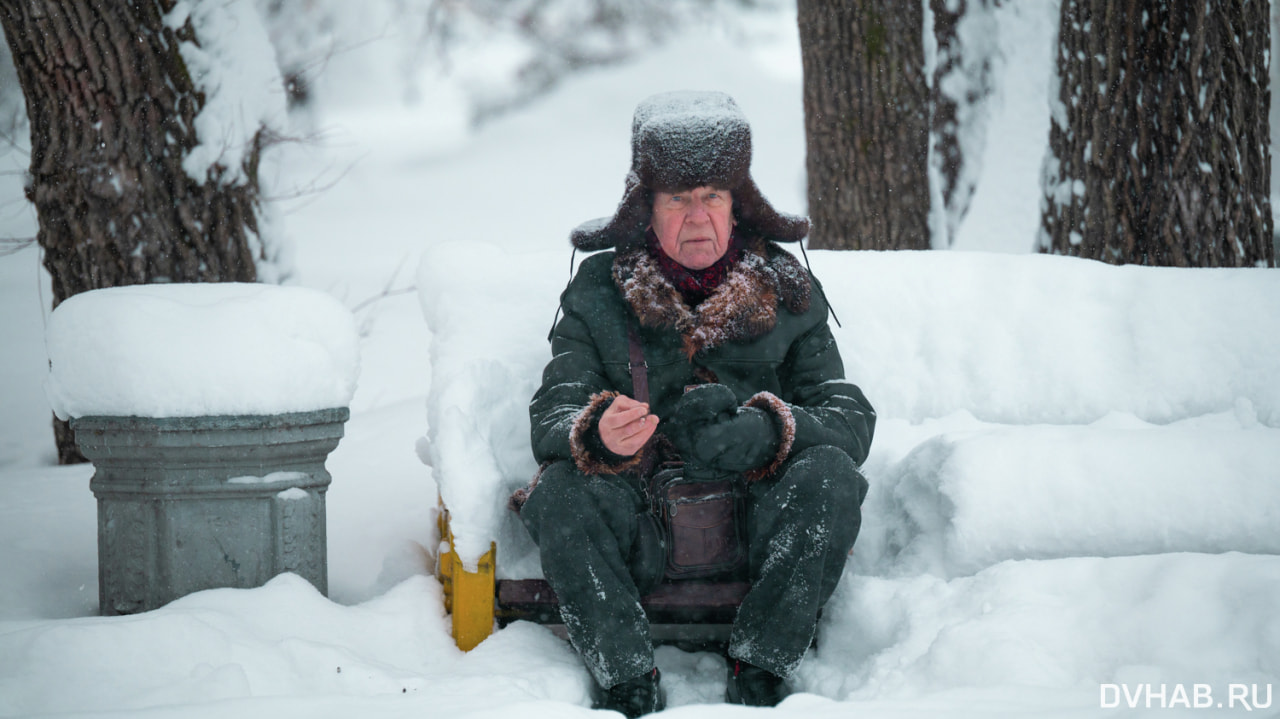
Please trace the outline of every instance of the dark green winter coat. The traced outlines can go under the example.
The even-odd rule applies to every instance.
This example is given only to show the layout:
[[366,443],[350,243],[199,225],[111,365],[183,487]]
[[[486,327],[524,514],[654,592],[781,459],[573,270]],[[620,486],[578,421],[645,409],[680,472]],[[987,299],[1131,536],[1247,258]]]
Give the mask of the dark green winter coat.
[[755,474],[765,476],[793,454],[813,446],[830,445],[842,450],[859,465],[865,460],[874,433],[875,413],[860,389],[845,380],[842,359],[827,323],[828,307],[809,273],[795,258],[774,243],[747,238],[737,263],[708,298],[691,310],[644,247],[595,254],[585,259],[560,301],[564,314],[553,331],[552,355],[530,407],[532,448],[539,463],[570,458],[586,474],[620,473],[640,464],[659,442],[652,442],[633,458],[617,457],[603,448],[598,436],[598,418],[617,394],[632,394],[627,331],[629,319],[637,323],[648,368],[651,412],[663,422],[688,385],[715,381],[731,388],[740,402],[772,412],[780,429],[780,444],[775,460]]

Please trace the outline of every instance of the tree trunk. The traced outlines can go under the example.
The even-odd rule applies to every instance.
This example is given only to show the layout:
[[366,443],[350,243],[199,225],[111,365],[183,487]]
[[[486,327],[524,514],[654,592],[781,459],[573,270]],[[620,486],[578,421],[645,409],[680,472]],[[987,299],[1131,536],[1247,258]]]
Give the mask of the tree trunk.
[[[257,232],[257,181],[235,184],[219,182],[226,168],[213,167],[205,178],[193,179],[184,171],[183,160],[197,143],[194,121],[204,102],[179,53],[179,41],[196,41],[190,23],[176,31],[165,26],[163,18],[177,0],[0,0],[0,16],[26,99],[31,131],[31,163],[27,197],[35,205],[39,222],[38,238],[53,285],[53,307],[74,294],[97,288],[161,282],[255,281],[255,264],[246,233]],[[58,432],[60,462],[69,461],[77,454],[65,429]],[[256,167],[246,167],[249,178],[256,178]],[[256,150],[248,162],[256,165]]]
[[930,202],[927,165],[929,133],[928,90],[923,68],[923,7],[920,1],[900,3],[889,0],[799,0],[798,17],[803,60],[809,214],[814,222],[810,240],[811,247],[834,249],[929,249],[928,221]]
[[1054,108],[1045,178],[1045,198],[1041,250],[1111,262],[1190,267],[1275,266],[1270,202],[1267,51],[1269,46],[1268,4],[1259,0],[1178,0],[1161,4],[1133,0],[1063,0],[1059,47],[1060,103]]

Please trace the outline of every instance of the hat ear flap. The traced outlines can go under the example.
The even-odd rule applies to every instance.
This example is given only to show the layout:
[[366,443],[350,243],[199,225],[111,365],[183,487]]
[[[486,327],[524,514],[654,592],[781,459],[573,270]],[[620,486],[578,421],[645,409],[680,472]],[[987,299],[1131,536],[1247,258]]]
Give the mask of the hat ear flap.
[[734,215],[743,231],[754,234],[768,240],[783,242],[798,242],[808,235],[810,228],[809,218],[779,212],[772,207],[752,179],[748,178],[733,194]]
[[641,183],[637,175],[633,172],[628,174],[623,197],[612,217],[602,218],[584,223],[571,231],[570,240],[575,248],[584,251],[594,251],[612,248],[622,249],[642,242],[652,214],[652,202],[648,191]]

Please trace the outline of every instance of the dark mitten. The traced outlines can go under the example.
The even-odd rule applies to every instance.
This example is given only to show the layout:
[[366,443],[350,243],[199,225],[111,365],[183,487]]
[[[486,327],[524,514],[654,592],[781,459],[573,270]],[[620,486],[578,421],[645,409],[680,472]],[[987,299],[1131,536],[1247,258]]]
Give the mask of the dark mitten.
[[778,428],[768,413],[755,407],[740,407],[731,418],[713,423],[695,431],[693,442],[693,456],[703,465],[717,469],[735,472],[745,472],[762,467],[776,456],[780,440]]
[[701,428],[720,420],[731,418],[738,408],[738,401],[732,390],[721,384],[704,384],[689,390],[677,401],[667,422],[665,432],[677,450],[686,461],[694,459],[694,437]]

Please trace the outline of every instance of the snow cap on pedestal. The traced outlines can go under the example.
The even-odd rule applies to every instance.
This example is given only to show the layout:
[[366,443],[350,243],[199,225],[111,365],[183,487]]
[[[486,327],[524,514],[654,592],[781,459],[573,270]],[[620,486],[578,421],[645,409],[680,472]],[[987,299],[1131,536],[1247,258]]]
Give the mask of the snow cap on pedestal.
[[358,333],[352,313],[330,295],[311,289],[247,283],[137,285],[96,290],[76,295],[61,303],[51,315],[45,337],[51,365],[44,387],[51,406],[58,418],[97,416],[178,417],[283,414],[349,406],[359,371]]
[[651,96],[637,105],[632,122],[632,159],[622,199],[613,216],[583,223],[571,233],[570,242],[578,249],[589,251],[642,244],[652,210],[653,191],[682,191],[704,186],[730,191],[739,231],[773,241],[798,242],[809,233],[809,219],[778,212],[769,203],[750,176],[751,132],[746,118],[729,94],[709,91],[675,91]]

